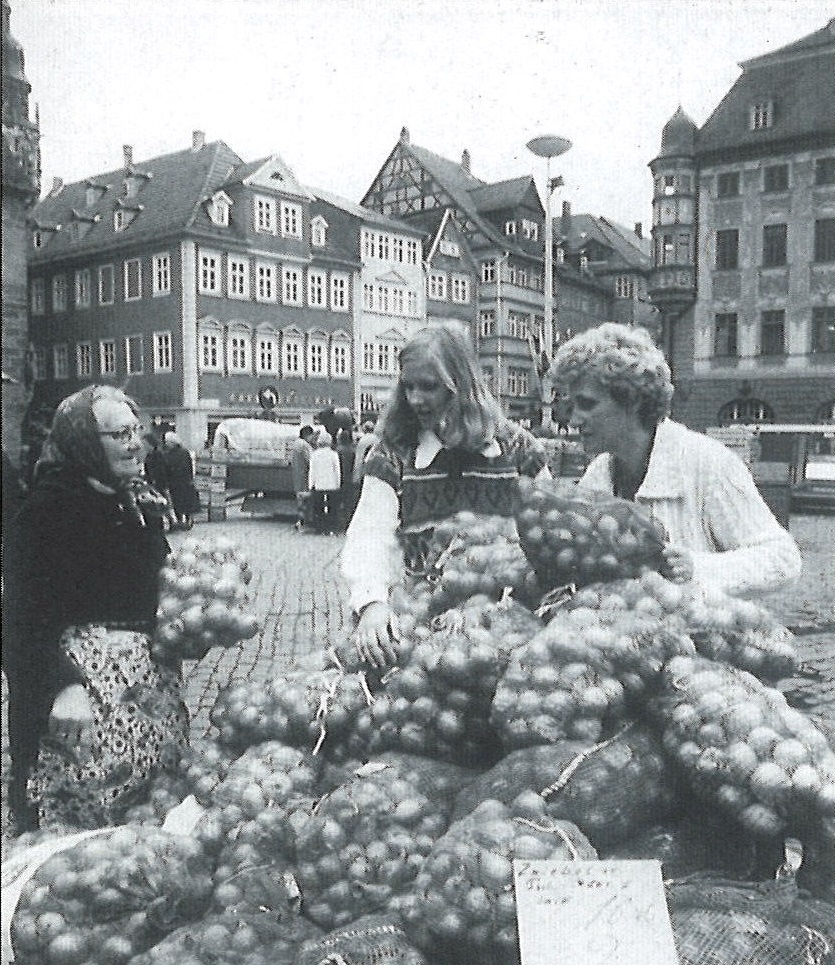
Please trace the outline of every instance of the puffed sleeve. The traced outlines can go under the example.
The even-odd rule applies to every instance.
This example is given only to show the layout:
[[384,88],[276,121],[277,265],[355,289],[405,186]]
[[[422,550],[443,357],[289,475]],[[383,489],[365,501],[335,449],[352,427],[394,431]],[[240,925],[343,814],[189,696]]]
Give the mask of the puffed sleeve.
[[802,559],[794,539],[777,521],[762,498],[748,469],[734,454],[720,451],[715,460],[709,482],[703,494],[704,523],[719,552],[694,552],[694,578],[706,586],[721,589],[730,594],[739,596],[777,589],[791,583],[800,575]]

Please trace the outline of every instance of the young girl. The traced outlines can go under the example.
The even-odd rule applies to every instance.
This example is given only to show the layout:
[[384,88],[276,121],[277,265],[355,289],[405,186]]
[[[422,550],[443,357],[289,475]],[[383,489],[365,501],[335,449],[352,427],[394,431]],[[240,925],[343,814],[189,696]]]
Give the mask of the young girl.
[[547,471],[545,452],[532,435],[506,419],[483,379],[469,336],[463,327],[443,324],[420,330],[400,352],[400,376],[391,405],[383,416],[379,437],[367,459],[359,504],[348,530],[340,566],[350,588],[350,602],[359,619],[354,641],[359,655],[378,667],[397,660],[397,624],[388,602],[390,587],[408,570],[420,570],[425,564],[425,550],[436,524],[462,510],[494,515],[511,515],[513,491],[520,472],[532,476]]

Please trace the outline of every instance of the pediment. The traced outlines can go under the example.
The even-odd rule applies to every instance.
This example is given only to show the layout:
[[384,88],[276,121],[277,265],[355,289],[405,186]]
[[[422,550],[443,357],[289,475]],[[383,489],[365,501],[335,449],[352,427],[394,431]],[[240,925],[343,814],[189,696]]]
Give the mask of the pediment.
[[305,189],[287,163],[279,155],[273,155],[242,181],[245,185],[307,200],[314,200],[313,196]]
[[375,280],[379,282],[390,284],[404,285],[404,286],[408,284],[406,279],[396,271],[392,270],[381,276],[376,276]]

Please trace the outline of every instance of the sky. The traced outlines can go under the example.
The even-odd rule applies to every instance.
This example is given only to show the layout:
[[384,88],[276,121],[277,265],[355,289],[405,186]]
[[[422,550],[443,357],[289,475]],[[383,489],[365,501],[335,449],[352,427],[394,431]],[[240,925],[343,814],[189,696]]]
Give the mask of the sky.
[[487,182],[533,174],[543,194],[546,164],[524,146],[534,136],[554,133],[572,141],[571,150],[551,162],[551,175],[561,174],[565,184],[552,196],[554,214],[566,200],[574,211],[601,215],[630,227],[640,220],[649,230],[652,185],[648,164],[658,153],[662,127],[679,105],[701,126],[740,74],[739,62],[774,50],[824,26],[835,14],[835,0],[140,0],[11,0],[11,30],[24,49],[31,108],[40,107],[43,192],[48,191],[56,175],[68,184],[122,166],[122,144],[132,144],[136,162],[191,146],[192,130],[204,130],[208,141],[223,140],[246,162],[279,154],[302,182],[359,202],[406,126],[414,143],[457,162],[467,148],[473,174]]

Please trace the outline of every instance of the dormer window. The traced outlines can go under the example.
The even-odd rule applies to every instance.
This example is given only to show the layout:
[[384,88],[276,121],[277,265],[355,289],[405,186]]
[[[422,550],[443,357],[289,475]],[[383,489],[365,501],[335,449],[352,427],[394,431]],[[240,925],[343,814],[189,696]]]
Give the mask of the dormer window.
[[32,240],[34,249],[39,249],[44,246],[45,240],[44,233],[39,229],[33,232]]
[[522,232],[525,238],[534,241],[538,240],[539,232],[539,227],[537,223],[526,219],[522,221]]
[[114,213],[114,231],[120,232],[126,228],[130,222],[131,218],[131,213],[122,209],[117,209]]
[[773,101],[769,100],[758,103],[753,105],[750,112],[750,130],[761,130],[773,127],[774,111],[774,106]]
[[505,223],[504,230],[505,234],[509,236],[515,236],[517,228],[515,221],[508,221]]
[[311,222],[311,244],[315,247],[324,247],[327,243],[327,234],[328,224],[322,216],[317,216]]
[[219,192],[210,199],[208,206],[208,212],[211,222],[217,226],[226,227],[229,225],[231,200],[224,192]]

